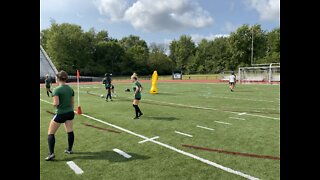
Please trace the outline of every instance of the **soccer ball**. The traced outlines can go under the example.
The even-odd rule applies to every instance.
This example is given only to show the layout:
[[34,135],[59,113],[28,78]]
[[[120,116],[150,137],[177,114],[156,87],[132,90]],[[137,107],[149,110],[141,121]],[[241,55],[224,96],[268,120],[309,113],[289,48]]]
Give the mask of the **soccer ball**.
[[102,94],[99,96],[102,98],[104,98],[104,95]]

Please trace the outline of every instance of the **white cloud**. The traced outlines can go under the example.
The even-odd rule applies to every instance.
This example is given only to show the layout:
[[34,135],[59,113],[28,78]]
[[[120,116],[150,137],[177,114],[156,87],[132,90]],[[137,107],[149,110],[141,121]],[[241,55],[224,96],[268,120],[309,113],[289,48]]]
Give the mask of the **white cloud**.
[[230,23],[232,22],[226,22],[225,25],[226,26],[222,29],[228,32],[232,32],[236,31],[236,29],[241,25],[237,25]]
[[213,24],[213,19],[208,12],[201,7],[196,1],[190,0],[137,0],[133,3],[129,5],[128,0],[97,0],[96,4],[101,14],[109,16],[113,21],[126,21],[131,23],[134,28],[142,30],[151,32],[156,31],[171,31],[180,30],[188,28],[200,28],[209,26]]
[[257,10],[260,16],[261,21],[262,20],[275,21],[280,21],[280,0],[246,0],[246,3],[251,7]]
[[98,0],[96,1],[95,2],[96,7],[97,6],[100,13],[101,14],[109,16],[112,21],[118,21],[124,18],[125,11],[126,11],[129,6],[127,1],[125,0]]

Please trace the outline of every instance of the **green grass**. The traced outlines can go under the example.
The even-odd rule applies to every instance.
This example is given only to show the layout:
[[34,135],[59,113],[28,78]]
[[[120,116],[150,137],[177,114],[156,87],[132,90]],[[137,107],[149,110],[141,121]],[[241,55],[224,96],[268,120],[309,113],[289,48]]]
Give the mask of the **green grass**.
[[[161,137],[155,140],[232,169],[260,179],[280,179],[280,160],[275,160],[241,156],[193,149],[181,146],[184,144],[245,153],[274,156],[280,157],[280,112],[279,107],[280,85],[244,85],[238,84],[234,92],[230,92],[228,84],[192,83],[157,83],[159,93],[154,95],[149,93],[151,83],[143,83],[144,90],[140,107],[144,115],[138,120],[133,120],[134,112],[132,105],[132,92],[125,92],[124,90],[131,87],[131,83],[115,84],[117,95],[113,102],[107,102],[102,98],[86,93],[98,94],[106,94],[102,85],[80,85],[81,108],[83,113],[106,122],[113,124],[149,138],[159,136]],[[47,140],[47,129],[52,115],[45,111],[55,111],[51,104],[40,101],[40,179],[46,180],[55,179],[201,179],[246,179],[240,176],[227,172],[151,142],[137,143],[145,139],[124,132],[116,133],[101,130],[86,126],[82,123],[89,124],[118,131],[120,130],[92,120],[83,116],[77,115],[74,120],[74,131],[75,135],[74,154],[69,155],[62,152],[67,146],[67,135],[61,126],[57,133],[55,150],[56,158],[53,162],[44,161],[48,151]],[[67,166],[66,161],[73,161],[85,172],[81,175],[77,175]],[[113,151],[114,147],[120,149],[131,155],[131,159],[126,159]],[[45,92],[45,88],[41,88],[39,98],[52,102]],[[193,135],[193,139],[173,132],[178,131]],[[214,132],[196,127],[198,125],[213,128]],[[214,121],[221,121],[231,123],[232,125],[219,124]],[[77,105],[77,86],[72,86],[76,93],[75,100]],[[233,119],[228,117],[246,118],[245,120]],[[246,112],[247,114],[239,115],[235,112],[241,113]]]

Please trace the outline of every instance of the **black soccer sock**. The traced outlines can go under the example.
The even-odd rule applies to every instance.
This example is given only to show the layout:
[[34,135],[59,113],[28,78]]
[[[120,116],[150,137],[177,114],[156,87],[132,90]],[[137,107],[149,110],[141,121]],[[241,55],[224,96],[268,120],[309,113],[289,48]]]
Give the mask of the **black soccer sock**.
[[52,91],[50,90],[49,91],[52,95]]
[[137,109],[139,114],[143,114],[142,113],[138,105],[136,105]]
[[47,90],[47,95],[49,98],[49,92]]
[[134,105],[133,106],[135,109],[136,117],[138,117],[138,109],[137,105],[132,104]]
[[48,137],[49,153],[49,154],[53,154],[54,153],[55,139],[55,138],[54,134],[49,134]]
[[73,130],[72,132],[68,132],[68,150],[71,151],[73,146],[74,140],[74,135]]

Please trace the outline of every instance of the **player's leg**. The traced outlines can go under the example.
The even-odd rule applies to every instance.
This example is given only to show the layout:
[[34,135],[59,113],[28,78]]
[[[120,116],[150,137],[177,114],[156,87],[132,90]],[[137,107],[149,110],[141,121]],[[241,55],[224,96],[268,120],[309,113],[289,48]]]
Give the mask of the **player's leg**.
[[73,153],[72,148],[74,143],[74,139],[73,124],[73,120],[67,120],[64,125],[65,127],[66,133],[67,131],[68,141],[68,148],[63,152],[70,154],[72,154]]
[[133,101],[133,107],[135,108],[135,112],[136,116],[132,119],[139,119],[139,114],[138,107],[137,103],[138,105],[138,101],[139,100],[135,99]]
[[57,122],[54,121],[54,118],[58,116],[56,114],[55,117],[51,120],[48,130],[48,140],[49,152],[49,156],[44,159],[48,161],[54,159],[55,157],[54,153],[55,139],[55,134],[57,130],[60,126],[61,124]]

